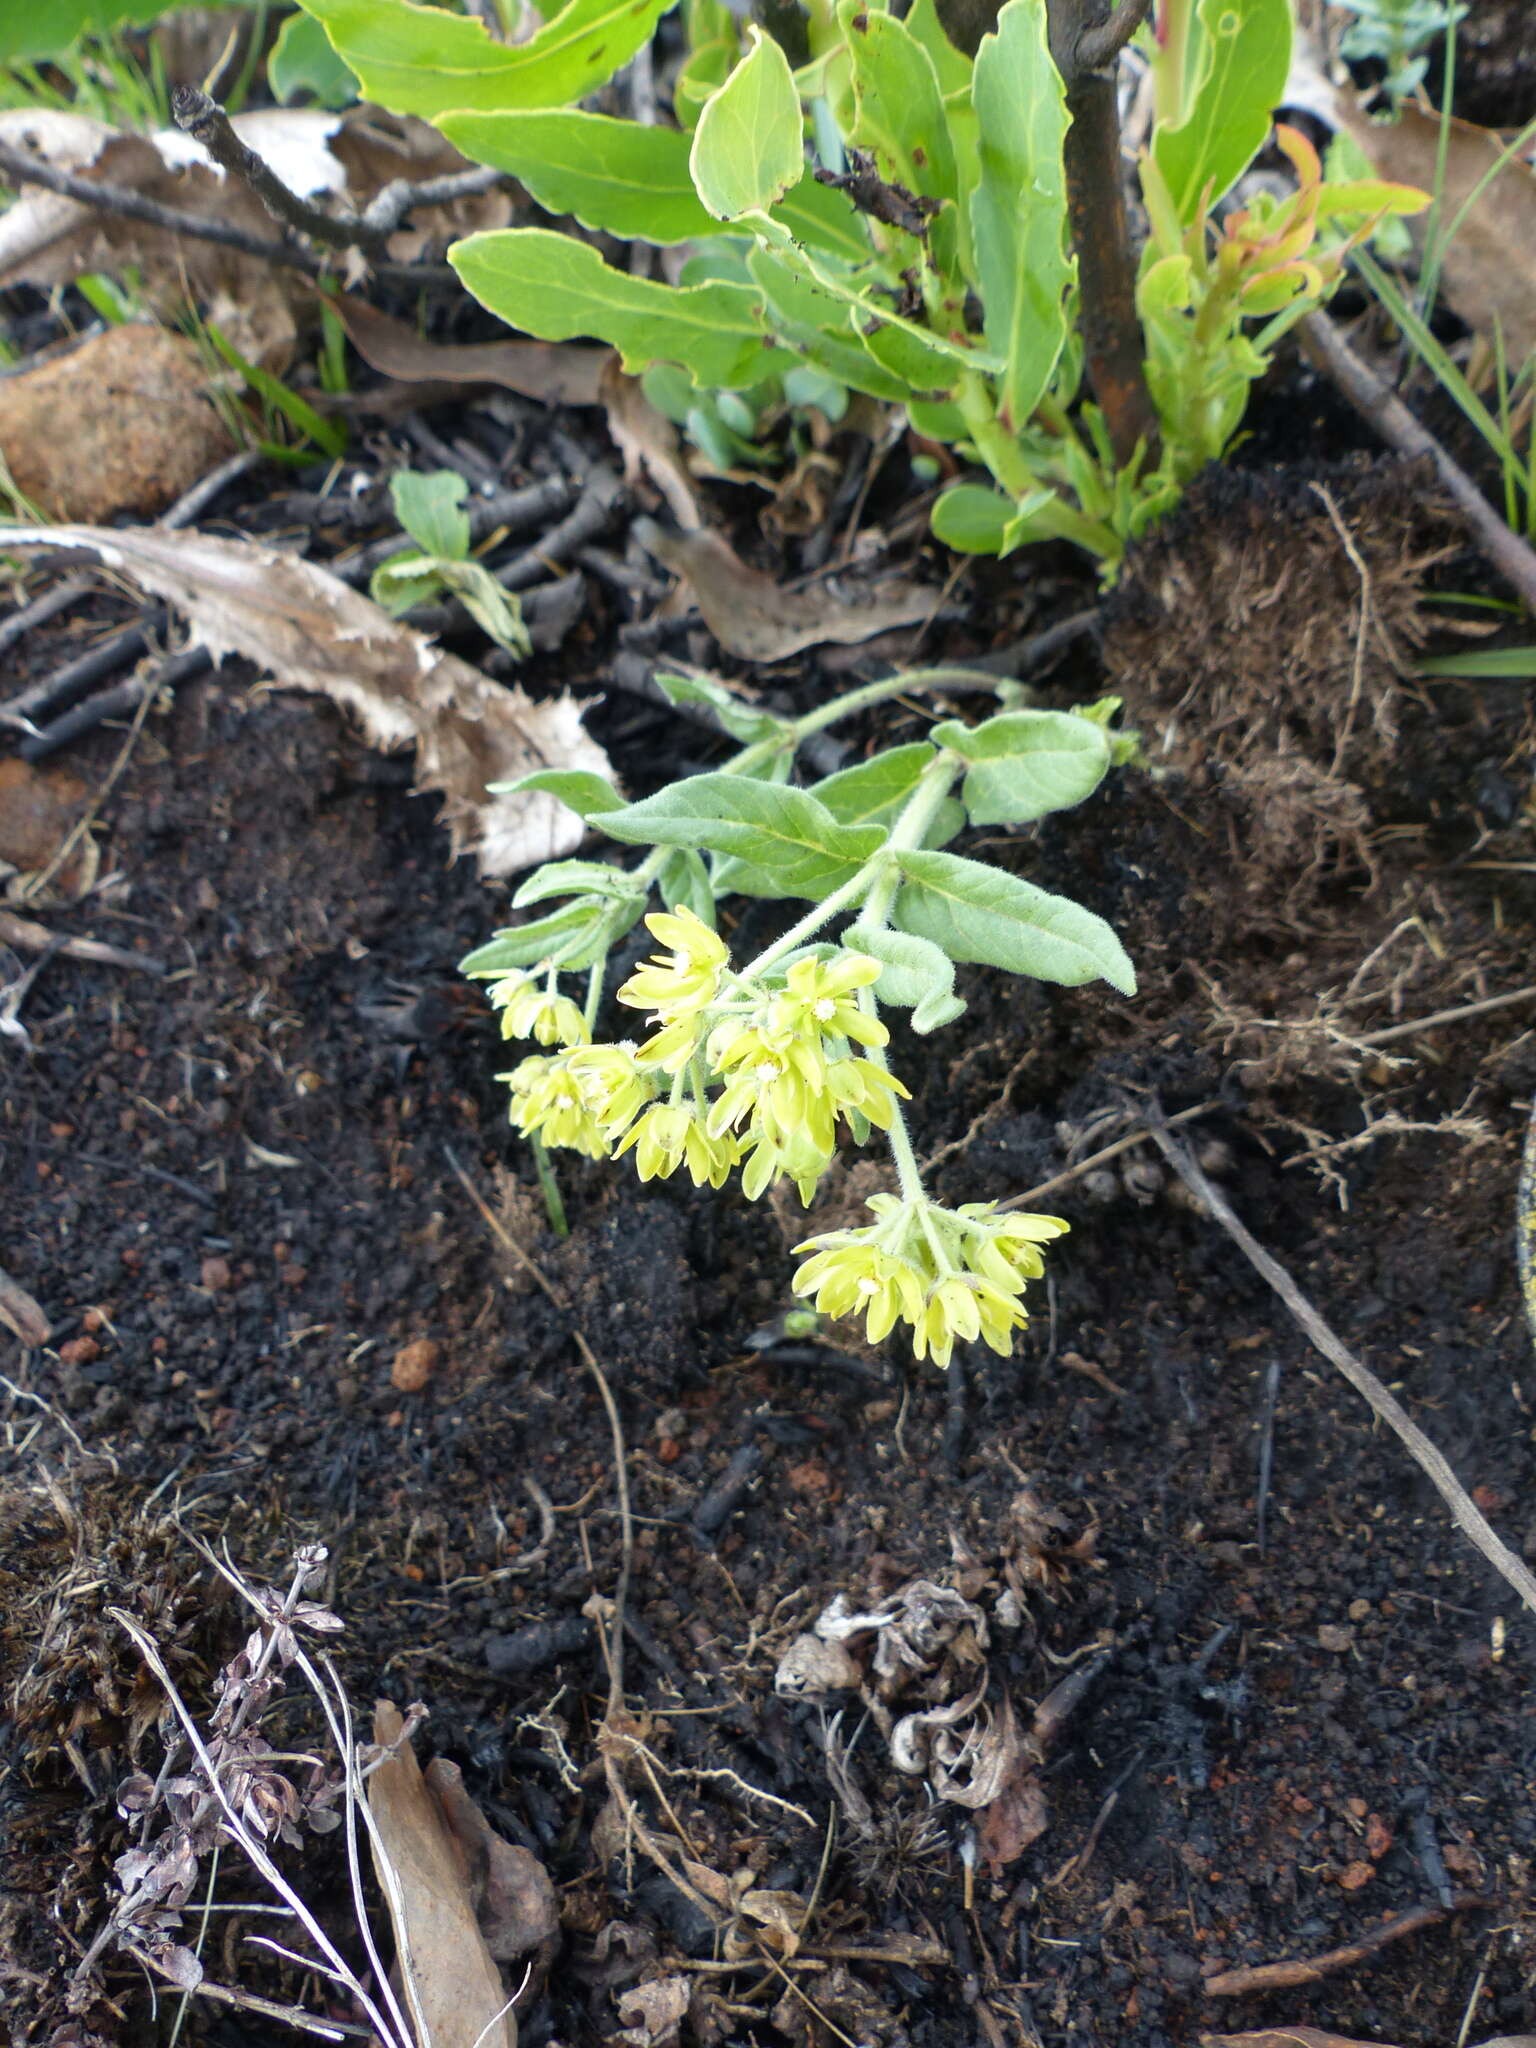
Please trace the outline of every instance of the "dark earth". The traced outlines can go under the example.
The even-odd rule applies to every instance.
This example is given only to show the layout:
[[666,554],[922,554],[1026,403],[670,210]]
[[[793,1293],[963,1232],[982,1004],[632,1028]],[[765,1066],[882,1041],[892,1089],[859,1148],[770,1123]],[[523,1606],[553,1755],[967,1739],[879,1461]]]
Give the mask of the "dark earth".
[[[41,1351],[7,1340],[0,1417],[0,1987],[18,2044],[166,2039],[176,2008],[120,1957],[72,2017],[66,1985],[110,1905],[119,1780],[163,1756],[159,1693],[109,1608],[141,1618],[199,1713],[249,1627],[187,1534],[281,1589],[301,1543],[326,1544],[335,1654],[352,1700],[426,1704],[419,1751],[451,1759],[493,1827],[541,1861],[559,1893],[562,1932],[518,2007],[525,2047],[615,2039],[636,1984],[688,1979],[687,2041],[1153,2047],[1270,2028],[1432,2048],[1536,2030],[1533,1617],[1457,1531],[1427,1480],[1145,1142],[1040,1198],[1071,1221],[1014,1360],[966,1354],[947,1378],[846,1328],[780,1338],[799,1214],[555,1154],[570,1236],[550,1230],[529,1152],[507,1125],[494,1020],[455,963],[507,917],[508,889],[451,860],[437,804],[325,703],[269,690],[234,662],[62,757],[99,801],[97,891],[17,906],[58,933],[109,940],[163,973],[48,957],[0,1048],[0,1258],[52,1325]],[[1423,681],[1410,670],[1460,592],[1495,589],[1419,471],[1404,470],[1291,363],[1232,474],[1210,479],[1131,563],[1102,624],[1030,679],[1042,704],[1121,695],[1144,752],[1079,810],[987,839],[990,857],[1110,918],[1139,967],[1140,995],[1019,985],[962,969],[967,1016],[932,1040],[895,1037],[919,1151],[946,1201],[1020,1196],[1161,1112],[1246,1222],[1355,1353],[1398,1393],[1513,1549],[1536,1559],[1536,1375],[1515,1265],[1515,1185],[1536,1074],[1526,1003],[1372,1037],[1527,985],[1536,899],[1536,721],[1525,686]],[[991,1696],[1027,1725],[1059,1683],[1020,1847],[896,1773],[870,1720],[848,1766],[873,1818],[861,1831],[829,1780],[825,1719],[862,1703],[776,1694],[777,1660],[837,1594],[860,1610],[915,1579],[950,1585],[992,1615],[1005,1583],[1023,1594],[990,1635]],[[936,632],[750,673],[717,653],[697,623],[649,619],[649,563],[626,536],[645,493],[617,497],[579,623],[519,679],[593,699],[588,725],[635,794],[722,757],[711,734],[614,680],[616,654],[688,653],[795,709],[897,664],[983,658],[1095,600],[1079,563],[1051,553],[967,573]],[[467,439],[515,485],[611,455],[594,426],[467,400],[424,415],[440,441]],[[798,1898],[798,1946],[678,1888],[623,1827],[613,1776],[646,1829],[708,1872]],[[606,1637],[623,1561],[610,1422],[585,1346],[611,1390],[624,1435],[634,1554],[624,1605],[623,1729],[645,1747],[614,1769]],[[254,471],[206,522],[213,531],[295,531],[323,471]],[[10,659],[17,689],[136,614],[111,593],[28,635]],[[321,1989],[239,1938],[267,1924],[232,1914],[211,1937],[224,1980],[320,2011]],[[872,490],[864,519],[907,573],[944,583],[898,462]],[[337,1838],[310,1837],[284,1864],[345,1947],[348,1906]],[[760,495],[720,485],[711,501],[743,553],[784,579],[814,558],[755,529]],[[274,2022],[193,2002],[184,2037],[233,2044],[293,2038]],[[923,730],[915,702],[838,731],[846,761]],[[369,424],[354,442],[361,466],[427,465],[396,429]],[[881,1182],[851,1158],[808,1225],[824,1229]],[[724,923],[738,951],[771,937],[776,910],[732,902]],[[1483,39],[1465,66],[1506,93],[1512,89]],[[219,1897],[258,1900],[256,1880],[226,1862]],[[1242,1971],[1297,1963],[1280,1989]]]

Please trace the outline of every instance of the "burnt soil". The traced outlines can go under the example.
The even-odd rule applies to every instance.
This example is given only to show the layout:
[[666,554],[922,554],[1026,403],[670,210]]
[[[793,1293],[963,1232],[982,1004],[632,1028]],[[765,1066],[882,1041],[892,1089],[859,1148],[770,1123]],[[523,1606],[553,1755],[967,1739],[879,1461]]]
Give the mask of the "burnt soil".
[[[136,735],[97,731],[66,758],[95,791],[106,893],[30,913],[143,953],[163,974],[48,959],[0,1053],[2,1258],[51,1320],[48,1348],[5,1357],[0,1454],[0,1948],[16,2040],[53,2040],[71,1964],[100,1922],[125,1831],[112,1792],[130,1766],[158,1767],[157,1699],[108,1608],[142,1617],[198,1709],[246,1630],[177,1522],[279,1586],[299,1543],[327,1544],[339,1666],[353,1699],[426,1703],[422,1750],[450,1758],[496,1828],[537,1853],[560,1892],[563,1941],[519,2011],[524,2044],[611,2040],[634,1982],[694,1972],[693,2041],[1058,2044],[1135,2048],[1273,2026],[1430,2048],[1536,2027],[1531,1623],[1510,1588],[1458,1535],[1429,1483],[1144,1145],[1044,1200],[1072,1220],[1014,1360],[969,1354],[947,1379],[842,1331],[778,1344],[796,1217],[556,1154],[570,1236],[550,1232],[527,1151],[507,1127],[494,1022],[454,965],[506,917],[507,889],[452,861],[435,806],[326,704],[266,690],[235,663],[182,688]],[[1001,1200],[1053,1179],[1154,1102],[1172,1116],[1241,1217],[1422,1424],[1513,1548],[1536,1558],[1536,1384],[1514,1259],[1515,1177],[1536,1074],[1529,1010],[1498,1009],[1366,1047],[1362,1038],[1530,980],[1536,721],[1518,685],[1403,684],[1379,648],[1410,656],[1441,588],[1474,588],[1481,572],[1415,479],[1359,450],[1305,385],[1272,400],[1320,424],[1312,466],[1279,468],[1261,430],[1240,477],[1211,485],[1130,571],[1100,644],[1079,642],[1036,687],[1061,706],[1117,690],[1146,750],[1081,810],[987,841],[992,857],[1108,916],[1139,966],[1141,995],[1009,985],[966,969],[961,1023],[892,1048],[941,1197]],[[775,1694],[777,1659],[836,1594],[860,1607],[914,1578],[960,1587],[988,1611],[1022,1557],[1024,1610],[991,1632],[992,1687],[1025,1721],[1069,1671],[1092,1669],[1038,1767],[1045,1828],[1012,1860],[975,1860],[964,1810],[926,1805],[868,1726],[852,1767],[881,1827],[835,1834],[820,1707]],[[794,1996],[747,1933],[715,1925],[614,1829],[597,1741],[610,1689],[601,1636],[621,1570],[611,1427],[578,1335],[604,1372],[622,1423],[633,1523],[624,1700],[653,1760],[627,1777],[637,1810],[709,1869],[813,1902]],[[1092,598],[1071,564],[976,572],[938,654],[963,661]],[[610,687],[588,722],[636,791],[720,757],[709,734]],[[594,588],[590,613],[529,684],[603,694],[620,624],[612,592]],[[81,2022],[102,2043],[156,2038],[140,1973],[118,1962]],[[1355,1943],[1369,1953],[1284,1989],[1222,1990],[1221,1972],[1319,1958]],[[341,1932],[345,1894],[333,1841],[288,1862]],[[811,660],[753,681],[803,707],[843,682]],[[846,736],[847,758],[922,730],[918,711],[896,706]],[[279,2000],[306,1987],[230,1937],[231,1973]],[[1376,574],[1383,636],[1362,633],[1359,578],[1317,485]],[[192,2039],[289,2039],[269,2022],[199,2012]],[[25,662],[43,674],[77,644],[43,628]],[[725,927],[751,945],[775,913],[733,904]],[[721,491],[747,547],[750,500]],[[547,1542],[528,1479],[556,1509]]]

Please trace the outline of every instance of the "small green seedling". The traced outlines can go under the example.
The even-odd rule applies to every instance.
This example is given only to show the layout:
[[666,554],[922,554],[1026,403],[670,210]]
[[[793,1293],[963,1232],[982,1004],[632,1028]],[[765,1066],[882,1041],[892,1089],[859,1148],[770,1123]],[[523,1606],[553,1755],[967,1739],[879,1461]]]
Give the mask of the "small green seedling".
[[471,525],[463,503],[469,489],[464,478],[451,470],[428,473],[398,472],[389,485],[397,519],[417,545],[391,557],[373,571],[369,594],[395,616],[447,593],[454,595],[492,640],[515,657],[531,653],[531,644],[516,595],[502,587],[482,564],[470,558]]
[[[1024,1286],[1043,1271],[1041,1247],[1067,1230],[1061,1219],[1000,1211],[993,1202],[943,1206],[928,1196],[902,1114],[908,1090],[889,1065],[883,1008],[906,1011],[913,1032],[931,1034],[963,1013],[955,965],[974,962],[1070,987],[1100,979],[1131,996],[1135,973],[1116,935],[1098,915],[988,862],[945,850],[964,828],[1022,826],[1084,801],[1135,742],[1110,730],[1118,699],[1072,713],[1009,707],[973,726],[947,718],[920,740],[885,750],[802,789],[786,784],[799,748],[812,733],[896,694],[953,688],[990,690],[1006,702],[1016,687],[961,670],[935,669],[867,686],[796,720],[777,719],[702,676],[661,678],[670,699],[709,705],[742,749],[720,770],[687,778],[631,804],[598,775],[548,770],[513,786],[553,792],[613,841],[650,849],[637,867],[564,859],[534,871],[513,897],[515,907],[562,902],[468,956],[463,971],[490,981],[504,1036],[541,1045],[508,1073],[513,1124],[525,1137],[595,1157],[631,1155],[643,1181],[685,1170],[696,1184],[719,1188],[735,1173],[753,1201],[788,1182],[808,1206],[844,1140],[861,1145],[880,1132],[892,1154],[897,1191],[871,1199],[872,1224],[808,1237],[793,1289],[828,1315],[862,1314],[872,1341],[904,1322],[918,1355],[946,1365],[955,1341],[980,1338],[1004,1356],[1025,1319]],[[779,938],[739,964],[715,926],[717,900],[728,893],[809,904]],[[618,987],[618,1004],[647,1018],[642,1037],[596,1040],[608,955],[642,917],[662,950]],[[561,976],[585,973],[585,1002],[562,991]]]

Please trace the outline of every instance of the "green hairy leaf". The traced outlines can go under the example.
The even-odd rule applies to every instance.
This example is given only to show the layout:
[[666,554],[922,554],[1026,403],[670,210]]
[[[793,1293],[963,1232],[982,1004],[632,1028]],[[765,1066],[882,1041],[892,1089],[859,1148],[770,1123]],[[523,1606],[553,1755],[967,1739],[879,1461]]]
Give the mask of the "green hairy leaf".
[[471,978],[495,978],[519,968],[550,960],[570,971],[594,964],[637,922],[645,900],[639,896],[615,902],[585,895],[542,918],[497,933],[492,940],[460,961],[460,971]]
[[525,43],[513,45],[495,41],[480,20],[404,0],[300,0],[306,11],[322,23],[336,52],[357,75],[366,98],[396,113],[433,117],[454,110],[560,106],[579,100],[612,77],[646,42],[673,0],[571,0]]
[[865,927],[856,923],[842,934],[844,946],[880,961],[883,971],[874,989],[880,1001],[912,1010],[912,1030],[924,1035],[960,1017],[967,1005],[954,993],[955,965],[946,953],[930,940],[879,927]]
[[[934,758],[934,748],[923,741],[888,749],[867,761],[832,774],[813,786],[811,792],[841,823],[890,825],[913,792],[919,776]],[[962,805],[947,797],[930,822],[923,844],[941,846],[963,829],[966,821]]]
[[963,801],[972,826],[1027,822],[1082,802],[1096,788],[1111,764],[1111,743],[1103,726],[1085,717],[1056,711],[1024,710],[1000,714],[972,728],[951,720],[932,729],[933,744],[950,749],[970,763],[963,787]]
[[644,897],[647,889],[629,871],[599,862],[570,859],[545,863],[530,874],[513,894],[512,907],[516,908],[557,895],[584,894],[615,898]]
[[606,812],[624,807],[625,800],[606,778],[591,771],[550,769],[538,771],[509,783],[494,783],[488,786],[491,794],[514,794],[526,791],[542,791],[552,794],[586,821],[597,818]]
[[689,847],[736,857],[753,877],[772,884],[763,892],[732,883],[741,893],[789,894],[817,900],[852,877],[862,863],[883,845],[885,835],[879,826],[842,826],[817,799],[802,791],[768,785],[748,778],[715,773],[691,777],[639,802],[601,815],[599,825],[611,836],[630,843]]
[[1021,431],[1047,389],[1067,339],[1066,297],[1073,270],[1067,251],[1063,145],[1067,123],[1064,88],[1046,46],[1046,9],[1036,0],[1006,0],[995,32],[983,38],[975,63],[971,95],[979,127],[980,182],[970,197],[969,218],[974,249],[975,283],[983,304],[985,338],[1003,363],[997,411],[1004,425]]
[[932,941],[953,959],[973,961],[1070,987],[1101,978],[1129,997],[1136,992],[1135,972],[1116,935],[1105,921],[1084,907],[982,863],[942,851],[902,851],[896,856],[904,879],[892,913],[898,928]]
[[1193,84],[1185,93],[1183,117],[1175,124],[1160,124],[1153,132],[1152,153],[1181,223],[1192,222],[1208,186],[1210,204],[1223,197],[1266,142],[1274,109],[1284,94],[1289,68],[1292,35],[1291,0],[1198,0],[1196,23],[1184,64],[1194,63]]
[[692,848],[675,848],[668,853],[657,877],[657,889],[667,909],[688,908],[706,924],[714,927],[716,899],[705,864]]
[[805,169],[800,102],[787,59],[777,43],[755,26],[750,31],[753,46],[704,106],[694,133],[689,163],[702,205],[718,220],[734,221],[753,213],[762,213],[783,199],[801,180]]
[[714,711],[723,729],[745,746],[788,730],[787,720],[751,704],[713,679],[707,677],[658,674],[655,679],[657,686],[669,702],[702,704]]
[[511,229],[474,235],[451,246],[448,258],[474,296],[511,325],[547,340],[594,337],[618,349],[627,372],[638,373],[657,361],[678,361],[701,384],[738,389],[760,382],[773,366],[759,326],[761,295],[748,287],[720,282],[675,288],[610,267],[591,246],[545,229]]

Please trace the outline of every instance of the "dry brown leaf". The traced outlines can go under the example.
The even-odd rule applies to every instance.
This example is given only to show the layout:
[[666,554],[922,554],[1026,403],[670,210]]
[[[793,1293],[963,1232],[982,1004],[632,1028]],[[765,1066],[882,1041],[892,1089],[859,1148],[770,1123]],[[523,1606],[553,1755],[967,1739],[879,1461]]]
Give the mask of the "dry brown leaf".
[[[1511,364],[1520,365],[1536,348],[1536,167],[1518,154],[1511,156],[1463,216],[1462,206],[1503,153],[1505,141],[1495,132],[1453,118],[1449,121],[1441,219],[1446,226],[1460,219],[1441,256],[1441,280],[1445,297],[1471,329],[1490,336],[1497,318]],[[1338,117],[1384,178],[1432,191],[1441,139],[1441,117],[1407,103],[1398,121],[1374,124],[1340,94]]]
[[[383,1843],[374,1842],[374,1860],[389,1907],[406,1998],[421,2039],[436,2048],[516,2048],[517,2030],[500,1974],[480,1932],[459,1851],[408,1742],[379,1764],[367,1781],[368,1804]],[[375,1707],[374,1740],[385,1747],[399,1740],[404,1723],[393,1703],[380,1700]]]
[[682,462],[676,430],[646,396],[640,379],[623,374],[616,354],[609,357],[600,379],[599,396],[606,408],[610,434],[622,454],[626,482],[633,483],[642,472],[650,476],[684,531],[700,529],[703,519],[691,479]]
[[673,1975],[638,1985],[620,1995],[617,2002],[620,2019],[625,2023],[617,2038],[632,2048],[676,2048],[682,2021],[688,2012],[693,1992],[692,1981],[684,1975]]
[[[302,273],[90,207],[38,188],[27,188],[0,221],[0,285],[68,283],[85,271],[136,267],[145,304],[165,316],[178,312],[189,291],[206,304],[208,315],[246,357],[279,374],[291,360],[300,322],[315,301],[313,285]],[[314,108],[266,109],[233,117],[233,129],[299,196],[341,214],[362,211],[384,185],[396,179],[418,180],[466,168],[466,160],[425,122],[392,117],[371,106],[341,115]],[[66,109],[0,111],[0,142],[38,155],[56,168],[139,194],[187,213],[206,215],[270,242],[279,231],[254,193],[213,166],[197,143],[177,129],[139,136]],[[508,196],[499,190],[418,213],[388,241],[390,255],[409,261],[429,242],[439,244],[472,230],[503,225],[511,216]]]
[[559,1902],[544,1866],[525,1847],[507,1842],[495,1832],[464,1788],[458,1766],[440,1757],[428,1764],[424,1777],[465,1862],[479,1926],[491,1956],[498,1962],[511,1962],[538,1950],[551,1954],[559,1931]]
[[978,1849],[990,1873],[996,1878],[1048,1828],[1049,1816],[1043,1787],[1036,1771],[1022,1768],[1012,1776],[994,1800],[983,1810],[978,1835]]
[[595,347],[533,341],[512,341],[483,344],[437,344],[420,335],[415,328],[352,296],[337,294],[332,300],[354,346],[370,366],[384,375],[400,381],[498,385],[527,398],[555,405],[594,406],[605,402],[600,384],[606,364],[617,361],[608,350]]
[[671,536],[649,520],[638,520],[633,533],[658,560],[689,584],[701,614],[721,647],[743,659],[763,663],[779,662],[809,647],[824,644],[855,644],[897,628],[919,625],[931,617],[938,593],[899,579],[888,579],[868,602],[858,602],[824,584],[810,590],[787,591],[762,572],[744,563],[718,534],[699,531]]
[[199,532],[65,527],[8,529],[7,547],[83,548],[184,614],[196,639],[217,659],[234,652],[256,663],[281,686],[323,694],[355,713],[371,742],[386,749],[416,747],[419,786],[439,792],[455,856],[472,851],[487,876],[505,876],[576,849],[586,828],[570,809],[544,793],[489,795],[488,787],[551,766],[611,773],[606,754],[581,728],[581,706],[569,696],[536,703],[517,687],[503,687],[404,625],[322,568],[276,549]]

